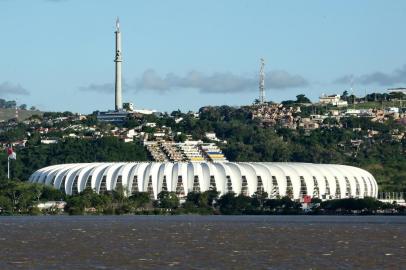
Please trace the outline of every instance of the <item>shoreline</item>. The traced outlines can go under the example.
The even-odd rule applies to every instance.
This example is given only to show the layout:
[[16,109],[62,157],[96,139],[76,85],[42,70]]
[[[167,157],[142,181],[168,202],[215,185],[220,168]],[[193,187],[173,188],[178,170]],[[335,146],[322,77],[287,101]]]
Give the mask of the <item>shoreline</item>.
[[375,213],[377,214],[369,213],[360,214],[346,213],[325,213],[321,214],[317,213],[285,213],[263,214],[210,214],[188,213],[176,213],[172,214],[170,213],[166,214],[150,212],[145,212],[138,214],[93,214],[89,213],[81,214],[71,214],[67,213],[53,214],[32,214],[34,215],[26,214],[0,214],[0,218],[5,217],[55,217],[59,216],[68,217],[79,217],[83,216],[90,217],[108,217],[112,216],[119,217],[135,217],[142,216],[146,217],[151,216],[191,216],[208,217],[206,216],[236,217],[240,217],[247,216],[256,217],[279,216],[314,216],[321,217],[319,216],[334,217],[360,217],[389,216],[393,216],[406,217],[406,213]]

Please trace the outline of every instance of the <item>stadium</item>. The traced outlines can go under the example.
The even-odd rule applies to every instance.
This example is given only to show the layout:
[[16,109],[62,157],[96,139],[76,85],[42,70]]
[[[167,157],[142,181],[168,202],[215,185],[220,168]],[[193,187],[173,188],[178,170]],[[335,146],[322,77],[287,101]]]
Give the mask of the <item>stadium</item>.
[[266,192],[270,198],[289,196],[294,199],[299,200],[307,196],[318,198],[324,200],[344,198],[350,198],[377,197],[378,187],[375,179],[370,173],[360,168],[343,165],[300,163],[254,162],[181,162],[177,163],[167,162],[113,162],[109,163],[84,163],[53,165],[36,171],[29,178],[30,182],[50,185],[70,195],[79,193],[90,187],[98,193],[102,193],[106,191],[117,190],[120,186],[128,197],[137,192],[148,192],[153,199],[162,191],[176,192],[179,197],[184,197],[190,192],[202,192],[212,189],[219,191],[221,195],[230,192],[250,196],[257,192]]

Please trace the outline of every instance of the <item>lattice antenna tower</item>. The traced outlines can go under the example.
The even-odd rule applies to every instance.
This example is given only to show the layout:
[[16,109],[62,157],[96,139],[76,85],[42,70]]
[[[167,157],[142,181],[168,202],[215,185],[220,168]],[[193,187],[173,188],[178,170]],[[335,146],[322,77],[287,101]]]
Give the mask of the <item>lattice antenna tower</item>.
[[261,62],[259,76],[259,102],[260,104],[264,104],[265,100],[265,72],[264,70],[265,62],[263,58],[260,59]]

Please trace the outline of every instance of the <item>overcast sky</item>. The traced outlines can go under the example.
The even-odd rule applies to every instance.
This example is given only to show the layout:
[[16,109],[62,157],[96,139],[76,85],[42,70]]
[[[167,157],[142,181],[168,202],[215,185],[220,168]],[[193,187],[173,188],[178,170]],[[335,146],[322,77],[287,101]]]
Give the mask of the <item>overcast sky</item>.
[[258,71],[261,56],[266,60],[266,99],[276,101],[294,99],[297,94],[305,94],[314,100],[321,94],[341,93],[353,85],[354,93],[359,95],[378,90],[383,92],[386,88],[406,86],[406,36],[403,29],[406,1],[299,1],[269,1],[208,0],[202,1],[178,0],[168,1],[73,0],[0,0],[0,98],[15,99],[20,103],[36,106],[43,110],[85,112],[114,109],[114,30],[116,16],[120,17],[123,42],[123,100],[133,102],[137,108],[149,108],[161,111],[184,110],[195,110],[206,105],[239,105],[250,104],[258,95]]

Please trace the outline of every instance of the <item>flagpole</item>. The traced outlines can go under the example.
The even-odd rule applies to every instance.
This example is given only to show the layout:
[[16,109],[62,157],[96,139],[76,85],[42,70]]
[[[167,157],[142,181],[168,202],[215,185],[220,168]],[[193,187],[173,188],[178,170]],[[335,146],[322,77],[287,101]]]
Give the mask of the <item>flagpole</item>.
[[7,176],[9,180],[10,178],[10,159],[8,156],[8,164],[7,162],[8,167]]

